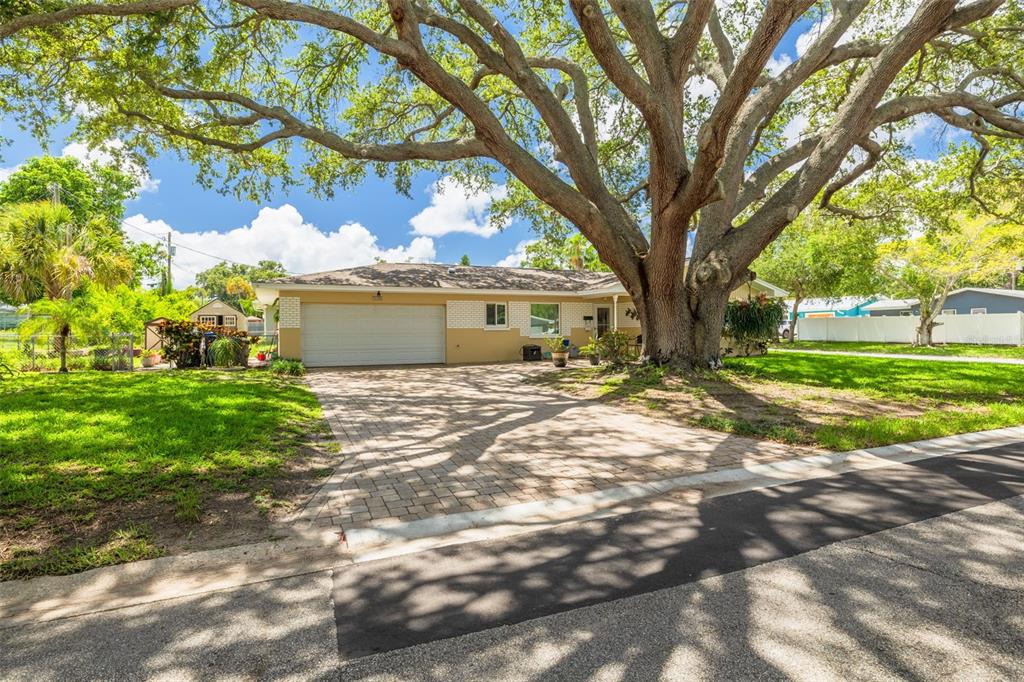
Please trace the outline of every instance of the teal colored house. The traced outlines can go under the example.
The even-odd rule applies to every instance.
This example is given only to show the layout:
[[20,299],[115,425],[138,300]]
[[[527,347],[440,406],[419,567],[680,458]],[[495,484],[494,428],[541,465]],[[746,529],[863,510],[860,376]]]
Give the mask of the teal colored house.
[[801,302],[798,312],[798,320],[807,317],[852,317],[869,316],[870,312],[864,308],[880,299],[876,296],[866,298],[858,297],[844,297],[836,299],[807,299]]

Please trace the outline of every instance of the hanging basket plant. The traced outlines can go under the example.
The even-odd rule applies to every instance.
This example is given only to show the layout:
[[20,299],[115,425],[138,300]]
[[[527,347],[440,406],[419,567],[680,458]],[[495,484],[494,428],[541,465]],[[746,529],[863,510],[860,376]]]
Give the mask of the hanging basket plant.
[[762,352],[766,350],[767,344],[778,337],[780,326],[785,316],[786,310],[784,303],[778,299],[772,299],[763,294],[746,300],[734,300],[727,303],[725,314],[724,335],[740,347],[753,347]]

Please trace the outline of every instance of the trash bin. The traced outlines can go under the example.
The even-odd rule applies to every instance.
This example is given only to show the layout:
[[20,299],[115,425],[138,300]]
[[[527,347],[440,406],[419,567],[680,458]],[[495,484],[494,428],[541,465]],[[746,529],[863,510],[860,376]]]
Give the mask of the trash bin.
[[522,346],[522,356],[524,361],[539,361],[543,359],[540,345],[527,344]]

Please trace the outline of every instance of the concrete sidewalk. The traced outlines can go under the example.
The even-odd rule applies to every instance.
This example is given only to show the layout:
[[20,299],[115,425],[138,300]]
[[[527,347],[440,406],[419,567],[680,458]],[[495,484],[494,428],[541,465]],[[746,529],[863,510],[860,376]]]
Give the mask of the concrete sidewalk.
[[1024,442],[1024,426],[863,450],[795,458],[785,461],[677,477],[656,482],[478,512],[454,514],[416,522],[385,521],[368,528],[351,531],[347,544],[334,532],[299,532],[289,540],[236,547],[107,567],[73,575],[0,582],[0,628],[209,593],[440,547],[514,537],[573,523],[613,517],[647,509],[688,509],[702,500],[796,482],[838,476],[849,472],[870,471],[944,456]]
[[895,679],[1019,679],[1024,630],[1021,618],[1024,566],[1024,453],[1019,446],[975,455],[952,456],[704,501],[685,512],[642,512],[619,518],[565,526],[523,539],[466,545],[359,565],[348,565],[144,605],[0,628],[0,679],[19,681],[210,679],[392,680],[491,679],[513,680],[730,679],[862,680]]
[[1024,359],[988,357],[956,356],[900,353],[890,353],[799,349],[771,347],[769,352],[778,353],[798,353],[818,355],[831,355],[855,357],[867,357],[889,359],[921,360],[930,361],[992,364],[1017,365],[1024,365]]

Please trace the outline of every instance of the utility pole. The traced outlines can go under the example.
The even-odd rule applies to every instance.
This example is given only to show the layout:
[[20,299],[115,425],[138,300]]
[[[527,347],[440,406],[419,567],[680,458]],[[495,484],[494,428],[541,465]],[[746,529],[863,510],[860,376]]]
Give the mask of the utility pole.
[[174,248],[172,245],[172,234],[169,230],[166,236],[166,270],[164,280],[164,289],[163,294],[170,294],[172,289],[172,259],[174,252]]
[[51,204],[55,207],[60,206],[60,194],[61,188],[59,184],[55,182],[51,183],[49,188],[51,192]]

